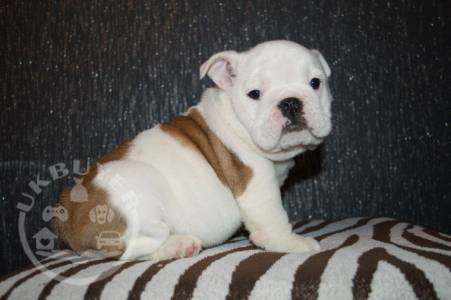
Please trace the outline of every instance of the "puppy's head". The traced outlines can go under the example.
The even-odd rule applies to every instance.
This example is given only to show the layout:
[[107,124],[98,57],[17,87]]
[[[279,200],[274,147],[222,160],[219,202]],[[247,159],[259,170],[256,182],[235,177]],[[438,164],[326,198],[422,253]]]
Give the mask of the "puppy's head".
[[311,50],[293,42],[285,41],[271,41],[260,44],[245,52],[226,51],[218,53],[209,58],[200,68],[201,77],[208,75],[215,82],[217,86],[230,96],[234,113],[252,138],[253,143],[265,153],[270,154],[301,152],[317,145],[328,135],[331,129],[331,103],[332,99],[328,85],[327,80],[331,73],[329,66],[318,50]]

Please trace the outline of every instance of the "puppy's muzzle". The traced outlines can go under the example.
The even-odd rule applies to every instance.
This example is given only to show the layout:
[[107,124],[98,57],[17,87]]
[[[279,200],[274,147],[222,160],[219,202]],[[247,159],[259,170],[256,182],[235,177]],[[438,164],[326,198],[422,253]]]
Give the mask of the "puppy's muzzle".
[[292,97],[284,99],[278,104],[278,107],[281,112],[283,116],[287,118],[287,122],[283,129],[284,133],[295,131],[303,130],[303,129],[307,128],[307,122],[304,116],[303,105],[302,101],[298,98]]

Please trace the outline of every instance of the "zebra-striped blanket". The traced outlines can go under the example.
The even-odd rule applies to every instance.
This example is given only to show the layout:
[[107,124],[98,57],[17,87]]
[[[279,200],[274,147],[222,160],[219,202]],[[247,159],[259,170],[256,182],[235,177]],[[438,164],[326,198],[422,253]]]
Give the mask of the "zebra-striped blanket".
[[224,299],[369,299],[451,299],[451,236],[387,218],[352,218],[337,221],[317,220],[296,223],[294,227],[296,232],[316,238],[321,243],[321,250],[315,253],[299,254],[289,254],[266,252],[256,248],[243,235],[217,247],[205,250],[197,257],[156,262],[148,261],[116,261],[109,259],[94,259],[82,258],[69,251],[63,251],[42,261],[42,266],[30,268],[3,279],[0,283],[0,299]]

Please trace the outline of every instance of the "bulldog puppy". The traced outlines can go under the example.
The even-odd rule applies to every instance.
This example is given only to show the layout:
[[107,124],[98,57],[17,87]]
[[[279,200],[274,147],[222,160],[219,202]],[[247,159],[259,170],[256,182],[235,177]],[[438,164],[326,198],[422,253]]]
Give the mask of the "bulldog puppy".
[[[319,245],[314,239],[294,234],[282,205],[280,188],[294,162],[295,156],[320,144],[331,130],[331,96],[327,81],[332,71],[321,54],[290,41],[268,41],[245,52],[226,51],[215,54],[200,67],[200,77],[209,76],[218,87],[206,89],[202,96],[200,103],[172,121],[160,124],[141,133],[132,140],[100,159],[73,189],[86,189],[86,199],[72,201],[70,188],[62,192],[59,204],[67,209],[69,218],[64,222],[56,218],[55,225],[59,237],[74,250],[80,253],[93,250],[108,255],[108,246],[118,246],[114,255],[122,259],[153,259],[157,260],[197,255],[201,249],[219,244],[230,238],[243,223],[250,234],[251,241],[264,250],[282,252],[301,252],[319,250]],[[114,210],[112,219],[102,223],[90,221],[89,213],[99,205],[107,205]],[[117,233],[117,241],[101,240],[102,232]]]

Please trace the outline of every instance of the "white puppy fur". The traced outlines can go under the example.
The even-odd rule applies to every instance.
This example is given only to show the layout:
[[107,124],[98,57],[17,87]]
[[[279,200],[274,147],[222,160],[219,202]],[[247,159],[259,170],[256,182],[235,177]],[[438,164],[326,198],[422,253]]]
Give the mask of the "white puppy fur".
[[[308,49],[290,41],[272,41],[261,44],[246,52],[225,51],[214,55],[200,67],[201,77],[208,75],[218,86],[206,90],[196,108],[201,114],[209,127],[229,150],[251,169],[253,175],[242,194],[236,200],[230,190],[222,183],[204,157],[180,143],[157,126],[141,133],[134,139],[126,158],[104,164],[93,182],[108,191],[110,202],[123,216],[128,224],[123,237],[126,249],[121,258],[126,259],[139,258],[160,259],[195,255],[204,247],[210,247],[226,240],[244,223],[252,241],[258,246],[270,251],[295,252],[318,250],[319,246],[315,240],[294,234],[281,202],[280,188],[294,162],[295,156],[321,143],[331,130],[331,117],[330,106],[332,98],[327,83],[331,71],[319,51]],[[284,132],[287,120],[277,107],[281,100],[294,96],[302,101],[306,126],[300,130]],[[255,89],[260,90],[260,100],[251,99],[247,94]],[[317,90],[310,85],[312,78],[318,78],[321,84]]]

